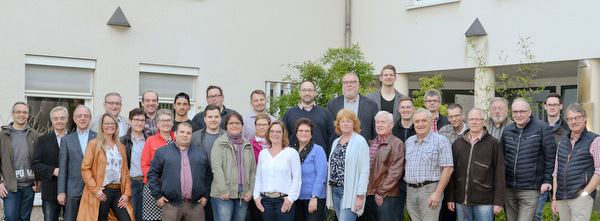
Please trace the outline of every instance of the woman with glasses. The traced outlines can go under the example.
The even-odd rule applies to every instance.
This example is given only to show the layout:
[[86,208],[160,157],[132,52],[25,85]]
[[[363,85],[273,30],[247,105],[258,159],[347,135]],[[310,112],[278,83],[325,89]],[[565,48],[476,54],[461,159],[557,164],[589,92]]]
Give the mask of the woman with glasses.
[[145,143],[141,158],[141,168],[144,176],[143,193],[143,220],[161,220],[162,218],[161,208],[157,204],[149,189],[146,175],[150,168],[150,164],[157,149],[172,143],[175,138],[174,134],[171,130],[173,123],[173,114],[171,110],[165,109],[161,109],[157,111],[156,123],[159,129],[157,134],[148,138]]
[[325,205],[326,187],[325,183],[327,176],[327,161],[325,152],[322,147],[312,141],[312,132],[314,129],[314,124],[309,118],[299,118],[295,124],[295,131],[298,141],[292,145],[299,153],[302,175],[302,183],[299,197],[296,206],[295,221],[302,221],[306,220],[311,221],[318,221],[323,219],[325,211]]
[[118,220],[125,221],[133,220],[132,205],[128,202],[131,197],[131,187],[125,147],[119,140],[118,134],[119,128],[117,121],[111,114],[105,113],[100,117],[98,137],[89,142],[84,155],[81,172],[85,186],[80,205],[77,220],[107,220],[111,209]]
[[329,158],[327,196],[326,201],[328,207],[334,209],[339,221],[353,221],[364,212],[365,200],[370,170],[370,164],[369,146],[366,140],[360,134],[360,122],[353,111],[348,109],[343,109],[338,112],[334,123],[336,130],[336,134],[342,135],[333,141],[331,154]]
[[221,221],[241,221],[245,220],[249,202],[252,196],[252,191],[254,187],[254,182],[256,170],[256,163],[252,146],[247,139],[242,136],[242,129],[243,123],[242,116],[236,112],[232,112],[226,116],[225,123],[227,132],[217,138],[214,143],[211,153],[211,166],[213,174],[213,181],[211,185],[210,201],[213,211],[214,219]]
[[142,220],[143,209],[142,198],[142,184],[144,177],[141,167],[141,155],[148,135],[144,131],[146,113],[141,108],[135,108],[129,112],[129,117],[130,127],[125,135],[120,138],[120,142],[124,144],[126,148],[128,167],[130,170],[132,193],[132,197],[131,202],[133,207],[134,217],[138,220]]
[[297,151],[289,146],[288,134],[285,125],[279,121],[274,121],[267,131],[268,143],[270,147],[260,152],[258,162],[256,176],[256,181],[253,195],[256,206],[262,212],[263,220],[267,221],[276,220],[293,220],[295,212],[294,202],[298,199],[302,182],[301,177],[301,171],[300,158]]
[[[262,113],[256,115],[255,123],[256,132],[253,137],[249,142],[252,144],[255,157],[257,164],[260,151],[264,149],[268,149],[267,139],[266,138],[267,130],[271,122],[271,118],[269,115]],[[262,221],[262,215],[256,206],[253,199],[249,203],[249,216],[252,221]]]

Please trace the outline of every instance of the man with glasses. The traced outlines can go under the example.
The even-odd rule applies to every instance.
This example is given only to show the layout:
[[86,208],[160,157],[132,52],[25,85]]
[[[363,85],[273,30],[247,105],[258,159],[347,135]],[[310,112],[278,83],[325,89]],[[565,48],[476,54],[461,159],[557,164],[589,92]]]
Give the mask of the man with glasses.
[[546,123],[532,116],[532,112],[529,102],[523,98],[518,98],[513,101],[511,113],[515,122],[505,128],[501,137],[500,141],[503,147],[505,155],[505,177],[506,183],[505,208],[507,220],[533,220],[539,199],[539,195],[544,193],[552,189],[552,174],[554,167],[554,159],[556,155],[556,146],[551,128]]
[[365,96],[361,95],[359,92],[359,88],[360,84],[358,76],[354,73],[348,73],[343,77],[342,82],[343,86],[341,95],[328,101],[327,109],[331,112],[332,116],[337,116],[338,111],[342,109],[348,109],[353,110],[360,122],[361,135],[367,140],[373,140],[377,135],[374,129],[374,120],[375,116],[378,111],[377,104]]
[[450,211],[457,211],[459,221],[494,221],[494,215],[502,211],[504,205],[505,189],[504,155],[499,141],[488,133],[485,127],[485,114],[483,110],[478,108],[474,108],[469,112],[468,121],[469,129],[464,132],[452,145],[453,154],[454,170],[446,191],[446,198],[449,202],[443,206],[448,207]]
[[[116,118],[119,125],[119,137],[125,135],[129,127],[128,118],[121,116],[120,114],[122,106],[122,98],[120,94],[116,92],[110,92],[105,95],[104,101],[103,105],[106,113],[110,113],[112,115]],[[91,130],[97,132],[99,127],[99,123],[102,113],[93,117],[89,127]]]
[[[544,108],[547,114],[547,118],[545,122],[551,127],[554,135],[555,143],[559,146],[559,142],[569,133],[567,122],[563,121],[560,115],[563,105],[561,100],[561,96],[556,93],[550,93],[546,98]],[[549,195],[549,191],[547,191],[543,194],[540,194],[538,205],[534,219],[534,221],[541,221],[544,207],[547,201]]]
[[[297,120],[301,118],[308,118],[314,123],[313,142],[323,147],[328,157],[333,140],[336,138],[334,123],[333,122],[334,118],[328,110],[316,104],[314,100],[317,94],[315,85],[312,81],[306,80],[301,83],[298,90],[301,100],[298,105],[287,110],[283,116],[282,121],[286,126],[288,131],[295,131],[294,125]],[[289,137],[290,143],[297,143],[298,141],[295,133],[289,133]]]
[[200,126],[192,121],[188,118],[188,112],[190,109],[190,100],[189,95],[183,92],[179,92],[175,97],[174,104],[175,113],[175,117],[173,126],[171,130],[175,133],[177,126],[181,123],[186,122],[192,126],[193,130],[193,132],[200,130],[201,128]]
[[148,136],[152,136],[158,133],[158,128],[156,120],[156,112],[159,104],[158,99],[158,95],[156,92],[152,91],[147,91],[143,93],[141,105],[143,106],[144,111],[146,114],[146,118],[145,122],[144,131]]
[[44,187],[42,191],[42,207],[45,221],[58,221],[60,212],[64,208],[57,202],[57,179],[59,175],[59,150],[62,138],[67,134],[66,125],[68,121],[68,113],[67,109],[61,106],[57,106],[52,109],[49,114],[52,125],[53,131],[45,135],[39,137],[32,160],[32,168],[35,173],[42,178],[42,184]]
[[85,184],[81,175],[81,165],[86,148],[89,141],[96,138],[97,133],[88,129],[91,118],[91,111],[83,105],[80,105],[75,108],[73,115],[73,120],[77,126],[76,131],[65,136],[61,141],[59,155],[59,174],[57,183],[58,203],[65,206],[64,215],[64,220],[75,220],[78,214],[79,206]]
[[34,150],[38,137],[38,132],[29,126],[28,122],[29,116],[29,107],[23,102],[16,102],[12,108],[11,115],[14,121],[2,127],[0,133],[0,178],[0,196],[3,201],[5,220],[9,221],[14,220],[30,220],[34,199],[34,192],[39,190],[40,185],[32,169],[32,158],[34,154]]
[[[461,105],[454,103],[449,105],[447,111],[450,124],[443,127],[439,130],[439,133],[444,136],[448,139],[451,145],[469,128],[464,122],[465,114]],[[456,214],[457,213],[445,206],[449,201],[445,198],[442,205],[442,209],[440,211],[440,220],[445,220],[452,221],[456,220]]]
[[441,95],[439,91],[435,89],[430,89],[425,93],[424,98],[424,105],[426,109],[430,111],[433,117],[433,121],[431,126],[431,130],[434,132],[438,132],[441,128],[449,124],[450,124],[446,116],[445,116],[440,113],[439,112],[439,108],[442,102]]
[[559,215],[561,220],[565,221],[576,220],[590,220],[593,205],[596,194],[596,189],[600,183],[600,136],[586,130],[587,116],[585,109],[579,103],[574,103],[567,107],[566,118],[568,124],[571,131],[568,136],[562,139],[558,148],[555,160],[555,166],[553,174],[554,194],[552,201],[552,209],[554,213]]
[[[229,114],[237,111],[230,109],[226,108],[223,104],[224,100],[224,95],[220,86],[210,85],[207,89],[206,94],[207,92],[206,100],[208,104],[212,104],[218,106],[220,111],[221,118],[224,119]],[[192,121],[200,126],[200,128],[205,128],[206,124],[204,121],[204,111],[197,114],[193,117]],[[224,122],[221,122],[221,128],[226,129]]]
[[513,122],[507,117],[508,113],[508,102],[503,98],[499,97],[495,97],[490,100],[489,110],[490,116],[486,126],[487,129],[490,134],[497,139],[500,140],[502,132],[506,126]]

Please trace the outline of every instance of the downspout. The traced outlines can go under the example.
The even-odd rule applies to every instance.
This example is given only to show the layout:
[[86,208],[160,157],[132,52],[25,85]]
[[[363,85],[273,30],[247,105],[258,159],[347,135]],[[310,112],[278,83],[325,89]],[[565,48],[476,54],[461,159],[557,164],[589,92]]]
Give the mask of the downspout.
[[350,48],[352,44],[351,41],[351,0],[346,0],[346,7],[345,26],[345,46],[346,48]]

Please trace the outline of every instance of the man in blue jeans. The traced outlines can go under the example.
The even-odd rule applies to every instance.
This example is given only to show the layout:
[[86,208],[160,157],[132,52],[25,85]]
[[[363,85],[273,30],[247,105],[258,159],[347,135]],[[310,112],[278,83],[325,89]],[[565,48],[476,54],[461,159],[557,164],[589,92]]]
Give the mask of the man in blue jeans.
[[14,121],[11,123],[2,127],[0,131],[0,157],[1,161],[0,168],[0,196],[3,200],[5,221],[30,220],[31,212],[33,207],[34,193],[37,189],[37,181],[31,166],[31,162],[38,137],[38,133],[28,125],[27,121],[29,117],[29,107],[23,102],[18,102],[13,105],[11,114]]

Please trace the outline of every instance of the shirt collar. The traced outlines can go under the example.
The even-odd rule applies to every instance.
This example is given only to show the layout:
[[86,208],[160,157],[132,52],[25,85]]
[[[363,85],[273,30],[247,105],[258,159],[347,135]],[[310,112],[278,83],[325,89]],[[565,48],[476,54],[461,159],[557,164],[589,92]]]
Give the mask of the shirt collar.
[[298,106],[300,109],[301,110],[305,110],[303,109],[310,110],[315,107],[316,104],[313,100],[313,103],[307,107],[303,106],[301,100],[298,105]]
[[354,104],[358,102],[359,102],[360,96],[361,95],[357,95],[356,99],[352,102],[350,102],[346,97],[342,97],[344,98],[344,102],[347,103]]
[[83,133],[79,130],[76,130],[78,135],[85,135],[89,134],[89,129],[86,129]]

